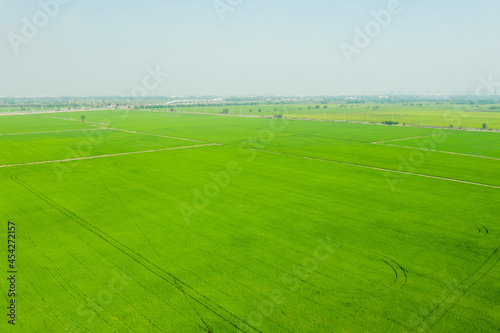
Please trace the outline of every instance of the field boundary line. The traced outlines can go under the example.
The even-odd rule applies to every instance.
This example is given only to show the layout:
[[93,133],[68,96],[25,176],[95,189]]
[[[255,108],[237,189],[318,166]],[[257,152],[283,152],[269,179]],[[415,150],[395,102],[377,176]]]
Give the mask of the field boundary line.
[[471,154],[461,153],[446,151],[442,151],[429,149],[416,147],[403,146],[391,144],[385,144],[383,143],[379,145],[397,147],[411,149],[421,150],[426,151],[430,151],[440,153],[450,154],[463,156],[472,157],[482,158],[487,159],[496,160],[500,160],[500,158],[498,158],[487,156],[475,155]]
[[[109,124],[97,122],[86,121],[84,122],[90,123],[89,127],[90,126],[99,127],[99,129],[112,130],[120,131],[137,134],[153,136],[168,138],[195,142],[204,143],[210,143],[212,142],[198,140],[194,139],[185,138],[169,136],[165,135],[148,133],[135,131],[131,130],[121,129],[117,128],[107,127]],[[48,118],[65,120],[72,121],[76,121],[80,122],[80,120],[67,118],[62,118],[46,116]],[[93,125],[92,124],[97,124],[102,126]]]
[[0,136],[6,136],[25,135],[46,134],[53,133],[73,132],[82,131],[91,131],[100,130],[98,129],[90,128],[86,128],[84,129],[66,130],[54,131],[38,132],[18,133],[12,133],[0,134]]
[[[146,135],[167,138],[182,140],[196,142],[208,144],[215,144],[215,143],[193,139],[177,137],[169,136],[165,135],[148,133],[130,130],[121,129],[108,127],[100,127],[100,129],[108,130],[112,130],[126,132],[136,134]],[[89,125],[92,126],[98,126],[96,125]]]
[[[72,121],[75,121],[85,123],[81,121],[82,120],[67,118],[56,117],[48,116],[44,116],[47,118],[56,119]],[[85,122],[94,124],[107,125],[109,124],[97,122],[85,121]]]
[[436,176],[414,173],[403,171],[382,168],[344,162],[330,160],[318,158],[304,156],[270,151],[255,149],[250,149],[252,150],[267,153],[287,156],[320,161],[333,163],[363,168],[395,173],[410,175],[429,178],[448,181],[461,183],[473,185],[493,188],[500,189],[500,186],[479,183],[462,180],[455,179]]
[[121,156],[136,154],[149,153],[163,151],[183,149],[196,148],[208,146],[219,146],[223,144],[212,143],[208,144],[198,145],[178,147],[166,148],[150,150],[143,151],[129,152],[111,154],[91,156],[66,159],[54,160],[44,161],[30,162],[8,165],[0,165],[0,168],[4,168],[22,166],[41,164],[53,163],[74,161],[81,160],[88,160],[92,159],[108,157]]
[[386,142],[390,142],[406,140],[424,138],[437,136],[454,134],[456,133],[439,133],[441,134],[436,134],[423,136],[413,137],[403,138],[387,140],[380,141],[374,142],[370,142],[373,144],[382,144]]

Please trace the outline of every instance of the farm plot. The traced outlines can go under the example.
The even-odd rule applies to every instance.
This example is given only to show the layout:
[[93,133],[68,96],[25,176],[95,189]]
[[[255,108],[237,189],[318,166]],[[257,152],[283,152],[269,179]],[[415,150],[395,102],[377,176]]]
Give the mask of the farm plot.
[[[408,160],[415,149],[371,143],[383,141],[433,135],[432,129],[243,118],[197,115],[163,118],[161,113],[133,112],[124,120],[109,111],[87,115],[88,125],[109,117],[114,130],[103,130],[103,143],[93,154],[109,156],[83,160],[60,180],[50,163],[0,168],[1,219],[18,223],[19,292],[18,331],[84,332],[108,331],[195,332],[355,332],[378,331],[394,332],[423,331],[443,332],[496,331],[500,322],[497,309],[500,302],[499,235],[500,198],[499,161],[451,154],[430,154],[412,173],[486,184],[494,187],[412,175],[390,187],[385,172],[398,171],[401,156]],[[36,158],[58,158],[60,152],[48,148],[78,145],[82,131],[40,134],[40,144],[32,134],[1,146],[13,161],[28,161],[34,152],[22,149],[28,142],[38,148]],[[490,155],[496,156],[496,137],[482,137]],[[161,150],[140,154],[116,153],[184,146],[197,148]],[[20,155],[13,155],[11,145],[17,145]],[[6,298],[5,280],[0,287]],[[77,121],[60,120],[70,126]]]

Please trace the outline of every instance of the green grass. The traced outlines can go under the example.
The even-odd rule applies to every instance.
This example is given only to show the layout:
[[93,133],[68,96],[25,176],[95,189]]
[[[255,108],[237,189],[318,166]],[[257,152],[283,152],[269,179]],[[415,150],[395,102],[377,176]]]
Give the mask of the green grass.
[[[443,142],[435,142],[435,147],[429,146],[431,148],[444,151],[476,155],[484,156],[496,158],[500,158],[500,142],[498,139],[499,133],[483,133],[458,131],[448,132],[452,134],[444,138]],[[392,142],[390,143],[392,144],[410,147],[418,147],[419,140],[411,139],[413,140],[404,140]]]
[[[453,179],[500,187],[500,161],[438,152],[431,153],[418,163],[400,165],[423,151],[372,142],[434,135],[435,129],[326,122],[282,121],[267,119],[131,111],[126,117],[116,111],[86,112],[87,123],[40,117],[36,115],[2,117],[0,131],[11,133],[91,128],[91,122],[107,122],[114,128],[215,143],[219,145],[90,159],[64,165],[70,169],[61,180],[52,163],[0,168],[1,219],[17,222],[18,320],[14,330],[3,320],[0,331],[41,332],[87,331],[236,332],[238,327],[245,332],[390,332],[421,331],[444,332],[498,331],[500,295],[499,240],[500,188],[461,183]],[[73,147],[86,138],[82,131],[0,137],[1,164],[19,161],[55,160],[65,156],[66,147]],[[142,134],[105,130],[101,142],[93,147],[93,155],[196,145],[201,143]],[[447,140],[439,143],[439,150],[498,157],[500,134],[444,130]],[[214,191],[214,176],[226,171],[229,165],[239,167],[239,173],[219,178],[220,184]],[[198,193],[207,187],[215,192],[213,197],[201,203]],[[386,174],[402,176],[391,189]],[[409,146],[418,144],[412,139],[386,143]],[[80,113],[61,113],[57,117],[78,119]],[[401,168],[419,175],[390,173]],[[6,279],[0,285],[6,303]],[[2,248],[6,249],[6,238],[0,235]],[[118,271],[129,277],[117,281]],[[332,244],[323,248],[318,240]],[[418,176],[429,175],[450,180]]]
[[[230,115],[263,116],[268,117],[279,114],[292,119],[309,119],[339,121],[381,123],[383,121],[393,120],[403,124],[414,126],[426,126],[449,127],[449,126],[471,128],[482,128],[483,123],[487,123],[489,129],[500,129],[500,112],[488,110],[493,105],[470,106],[445,103],[437,105],[436,103],[424,103],[420,107],[417,102],[413,105],[375,103],[351,104],[329,104],[325,110],[323,103],[317,109],[315,103],[309,104],[250,105],[236,106],[206,107],[179,107],[173,106],[161,109],[151,109],[158,111],[168,111],[173,110],[179,112],[215,113],[220,114],[226,107]],[[379,108],[374,110],[374,106]]]

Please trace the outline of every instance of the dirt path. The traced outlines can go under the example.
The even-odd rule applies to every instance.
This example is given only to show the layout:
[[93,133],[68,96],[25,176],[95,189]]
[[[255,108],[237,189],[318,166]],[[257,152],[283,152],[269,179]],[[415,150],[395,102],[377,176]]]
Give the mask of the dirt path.
[[256,149],[251,150],[267,153],[287,156],[320,161],[333,163],[362,168],[395,173],[403,174],[422,177],[435,179],[448,181],[467,184],[486,187],[500,189],[500,186],[491,185],[472,182],[461,180],[429,175],[408,172],[388,169],[368,166],[350,163],[323,159],[290,154],[276,152]]
[[87,131],[91,131],[100,130],[98,129],[90,128],[92,129],[84,129],[66,130],[55,131],[37,132],[18,133],[12,133],[0,134],[0,136],[8,136],[23,135],[42,134],[58,133],[69,132]]
[[375,142],[370,142],[373,144],[381,144],[386,142],[390,142],[406,140],[422,138],[432,137],[437,136],[455,134],[453,133],[439,133],[441,134],[437,134],[422,136],[414,137],[402,138],[387,140]]
[[480,158],[495,160],[500,160],[500,158],[491,157],[487,156],[476,155],[470,154],[461,153],[445,151],[441,151],[423,148],[413,147],[388,144],[381,143],[380,145],[387,146],[397,147],[402,148],[413,149],[426,151],[430,151],[440,153],[457,155],[464,156]]
[[[175,139],[196,142],[208,144],[213,144],[210,142],[204,141],[186,138],[176,137],[157,134],[154,134],[136,131],[122,129],[109,127],[106,126],[110,124],[95,122],[85,121],[86,123],[90,123],[89,127],[90,126],[98,127],[98,129],[111,130],[119,131],[137,134],[153,136],[160,137]],[[75,119],[65,118],[51,117],[47,116],[47,118],[59,119],[63,120],[74,121],[81,121]],[[94,125],[92,124],[97,124],[101,126]]]
[[123,156],[127,155],[149,153],[163,151],[183,149],[198,148],[198,147],[213,146],[222,145],[214,143],[213,144],[209,144],[189,146],[178,147],[150,150],[134,152],[130,152],[111,154],[91,156],[57,160],[43,161],[31,162],[23,163],[8,165],[0,165],[0,168],[7,168],[11,167],[32,165],[41,164],[53,163],[74,161],[81,160],[87,160],[99,158],[119,156]]

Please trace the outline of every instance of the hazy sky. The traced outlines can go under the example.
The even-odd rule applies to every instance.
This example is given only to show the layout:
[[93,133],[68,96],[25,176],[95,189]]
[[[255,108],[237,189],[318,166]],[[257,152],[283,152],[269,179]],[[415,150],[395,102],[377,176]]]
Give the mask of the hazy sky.
[[[399,0],[359,0],[216,0],[163,1],[155,0],[136,1],[126,0],[0,0],[0,96],[31,95],[129,95],[140,90],[151,95],[315,95],[417,93],[473,93],[478,84],[478,78],[492,76],[500,82],[500,0]],[[147,67],[169,73],[168,77],[159,76],[158,83],[148,76]],[[358,45],[354,44],[358,26],[364,32],[368,24],[371,43],[358,36]],[[372,12],[387,11],[378,19],[383,23],[376,23]],[[341,45],[352,53],[348,62]],[[45,11],[41,3],[52,4]],[[38,32],[30,28],[33,24]]]

